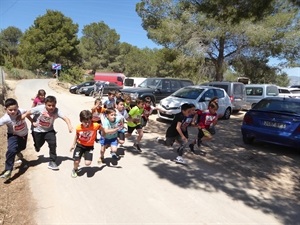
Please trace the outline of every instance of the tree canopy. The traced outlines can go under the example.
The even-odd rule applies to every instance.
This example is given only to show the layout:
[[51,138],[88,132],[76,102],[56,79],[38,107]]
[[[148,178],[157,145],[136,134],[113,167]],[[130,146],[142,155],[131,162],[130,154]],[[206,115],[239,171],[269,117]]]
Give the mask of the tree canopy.
[[20,53],[27,67],[31,69],[51,68],[51,63],[59,63],[67,67],[78,61],[79,54],[78,49],[79,40],[77,39],[78,25],[73,23],[71,19],[64,16],[61,12],[57,11],[47,10],[46,14],[36,18],[33,25],[29,29],[25,31],[24,35],[21,40],[20,47]]

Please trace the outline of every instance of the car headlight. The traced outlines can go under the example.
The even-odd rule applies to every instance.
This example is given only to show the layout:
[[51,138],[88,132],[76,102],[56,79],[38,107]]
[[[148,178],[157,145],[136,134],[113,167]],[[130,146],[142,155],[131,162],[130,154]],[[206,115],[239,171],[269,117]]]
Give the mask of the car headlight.
[[135,100],[136,99],[138,98],[139,94],[137,93],[132,93],[131,92],[130,97]]

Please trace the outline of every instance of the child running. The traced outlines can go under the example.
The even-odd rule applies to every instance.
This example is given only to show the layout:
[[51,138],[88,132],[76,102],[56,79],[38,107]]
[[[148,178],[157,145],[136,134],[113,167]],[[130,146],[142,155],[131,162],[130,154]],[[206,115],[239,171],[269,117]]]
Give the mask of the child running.
[[56,132],[54,129],[54,120],[58,118],[63,119],[66,123],[68,127],[69,132],[71,133],[73,128],[70,121],[68,117],[64,116],[62,112],[56,107],[57,101],[54,96],[47,96],[45,99],[45,105],[40,105],[33,108],[22,115],[23,120],[26,116],[34,115],[33,121],[32,134],[35,148],[36,152],[39,152],[41,148],[47,141],[49,148],[50,161],[47,168],[54,170],[60,170],[56,163],[57,156],[56,149],[57,145],[56,140]]
[[32,108],[33,107],[34,107],[38,105],[41,105],[45,103],[46,91],[44,89],[40,89],[39,91],[38,89],[38,92],[36,96],[33,100]]
[[[22,114],[26,113],[26,110],[20,109],[16,100],[12,98],[8,98],[4,104],[6,112],[0,119],[0,126],[5,125],[7,126],[7,148],[5,166],[5,172],[4,170],[0,178],[9,179],[11,176],[15,159],[15,157],[17,154],[19,158],[23,158],[21,151],[25,149],[27,144],[28,130],[27,124],[24,119],[20,119]],[[26,117],[31,121],[32,121],[31,117]]]
[[137,99],[137,105],[130,110],[128,114],[129,116],[127,120],[127,124],[128,130],[126,135],[126,139],[127,138],[131,136],[133,131],[136,129],[138,133],[138,137],[137,137],[136,141],[133,146],[139,151],[141,152],[142,151],[140,147],[140,142],[143,136],[143,130],[141,124],[141,117],[143,113],[144,107],[144,101],[141,99]]
[[166,140],[157,139],[159,140],[157,141],[164,144],[167,146],[173,146],[174,142],[179,142],[180,146],[177,150],[178,155],[174,161],[183,164],[185,164],[185,162],[182,156],[183,156],[184,151],[185,147],[193,143],[188,141],[188,127],[193,121],[192,109],[196,107],[192,104],[184,103],[181,107],[181,112],[175,115],[175,117],[170,126],[167,130],[166,133]]
[[78,170],[80,161],[82,156],[84,155],[85,163],[86,166],[89,166],[91,163],[93,158],[93,154],[94,144],[97,133],[97,131],[102,129],[101,124],[93,122],[92,121],[92,113],[88,110],[84,110],[80,112],[79,116],[81,124],[79,124],[76,128],[76,132],[73,145],[72,146],[70,151],[74,151],[73,155],[74,163],[74,168],[73,168],[71,173],[71,177],[76,178],[78,175]]
[[[141,120],[141,124],[144,130],[149,120],[149,117],[152,113],[154,109],[155,111],[155,106],[154,108],[151,104],[151,99],[150,97],[146,97],[145,100],[144,104],[144,108]],[[146,132],[145,130],[144,132]]]
[[[124,100],[122,99],[118,99],[120,100],[116,100],[116,116],[121,118],[120,119],[121,123],[125,124],[125,120],[127,120],[129,116],[127,112],[124,108]],[[118,142],[120,145],[124,144],[125,140],[125,134],[126,130],[124,126],[123,129],[119,130],[118,133]]]
[[95,98],[94,105],[91,110],[92,114],[92,122],[96,122],[100,124],[101,124],[101,118],[104,112],[105,112],[105,108],[103,107],[102,106],[102,102],[100,98],[97,98],[96,100]]
[[108,94],[108,99],[104,102],[103,106],[104,104],[104,108],[113,108],[114,110],[115,106],[115,92],[113,91],[109,91]]
[[119,159],[119,156],[117,155],[118,137],[118,131],[123,129],[124,125],[121,121],[120,119],[122,119],[120,117],[116,117],[116,110],[111,108],[107,109],[105,113],[106,117],[102,120],[103,133],[100,138],[101,149],[100,152],[100,157],[98,161],[98,163],[104,163],[104,156],[106,148],[110,147],[111,149],[111,155],[113,159]]

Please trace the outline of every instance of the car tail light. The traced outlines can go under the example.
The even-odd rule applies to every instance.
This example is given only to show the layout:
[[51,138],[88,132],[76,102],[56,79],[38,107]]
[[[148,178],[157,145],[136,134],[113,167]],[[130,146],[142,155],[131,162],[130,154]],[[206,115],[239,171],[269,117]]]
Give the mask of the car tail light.
[[251,116],[247,114],[244,116],[243,123],[249,125],[253,124],[253,120],[252,116]]
[[234,100],[234,96],[230,96],[230,101],[233,102]]

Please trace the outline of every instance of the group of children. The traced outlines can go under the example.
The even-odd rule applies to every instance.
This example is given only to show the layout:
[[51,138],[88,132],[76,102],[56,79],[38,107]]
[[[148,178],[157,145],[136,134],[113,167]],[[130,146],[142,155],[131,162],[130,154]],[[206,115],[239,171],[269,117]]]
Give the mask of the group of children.
[[[129,138],[135,129],[137,132],[137,138],[133,145],[137,150],[141,152],[141,142],[143,135],[143,127],[145,127],[154,108],[151,104],[151,98],[139,99],[136,102],[136,106],[130,108],[131,96],[122,96],[121,92],[108,92],[108,99],[102,103],[101,99],[96,99],[91,110],[82,110],[79,115],[80,124],[76,125],[76,131],[72,147],[74,163],[71,175],[74,179],[78,174],[80,160],[84,155],[85,165],[89,166],[93,159],[94,142],[99,142],[101,146],[98,163],[105,163],[104,157],[106,149],[110,147],[112,158],[119,159],[117,152],[117,146],[125,143],[125,138]],[[64,120],[68,127],[70,134],[73,129],[69,118],[65,116],[56,106],[57,101],[54,96],[46,96],[46,92],[41,89],[33,100],[32,108],[29,110],[20,109],[16,100],[11,98],[7,99],[4,104],[6,112],[4,116],[0,118],[0,126],[7,125],[7,139],[8,145],[6,154],[5,169],[0,177],[7,179],[11,177],[16,155],[20,160],[23,156],[21,151],[25,149],[27,144],[28,128],[24,118],[26,118],[31,122],[31,131],[33,139],[35,151],[39,152],[44,143],[48,142],[50,159],[48,166],[49,169],[55,170],[59,169],[56,163],[57,156],[56,151],[56,132],[53,126],[55,119],[60,118]],[[168,146],[172,146],[175,141],[181,146],[177,149],[178,155],[175,161],[180,163],[184,163],[182,156],[187,145],[194,153],[194,144],[200,145],[202,141],[211,139],[214,132],[214,126],[217,122],[217,116],[216,112],[218,108],[217,100],[213,100],[209,103],[207,112],[196,110],[194,104],[182,104],[180,113],[176,115],[166,133],[166,140],[161,141]],[[199,127],[198,140],[189,140],[187,127],[191,125]]]

